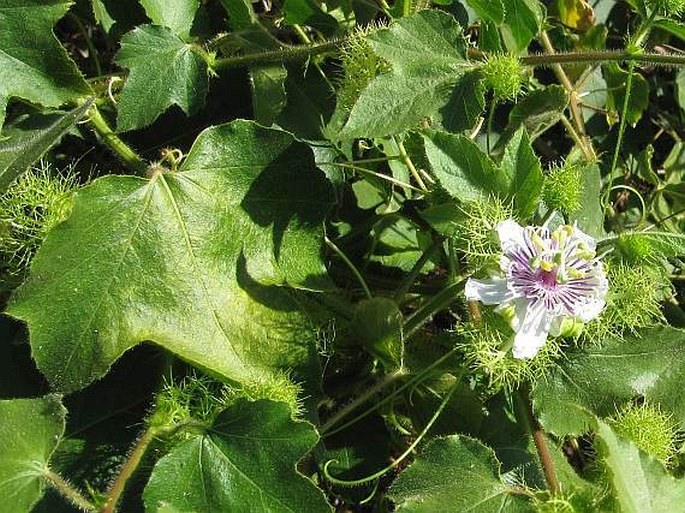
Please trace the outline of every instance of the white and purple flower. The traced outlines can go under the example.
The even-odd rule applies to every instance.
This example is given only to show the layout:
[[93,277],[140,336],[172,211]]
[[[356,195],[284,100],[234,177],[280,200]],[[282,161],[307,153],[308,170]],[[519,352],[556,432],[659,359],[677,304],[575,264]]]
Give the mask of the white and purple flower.
[[494,276],[488,282],[469,278],[465,287],[466,300],[477,300],[489,305],[498,304],[497,311],[512,313],[511,325],[516,334],[514,338],[513,353],[514,358],[533,358],[545,343],[549,334],[559,335],[565,320],[586,322],[598,316],[604,307],[608,284],[602,262],[595,252],[596,241],[575,226],[564,225],[551,232],[547,227],[521,226],[513,220],[504,220],[496,226],[502,251],[500,266],[503,276]]

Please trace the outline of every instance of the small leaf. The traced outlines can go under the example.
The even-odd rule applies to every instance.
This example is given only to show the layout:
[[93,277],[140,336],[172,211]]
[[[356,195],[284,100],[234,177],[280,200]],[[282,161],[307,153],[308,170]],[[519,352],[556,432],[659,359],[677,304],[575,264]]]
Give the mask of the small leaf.
[[42,478],[51,456],[64,432],[66,411],[60,401],[60,397],[56,395],[49,395],[43,398],[27,399],[17,399],[0,401],[0,425],[2,429],[0,440],[0,495],[3,499],[0,503],[0,513],[28,513],[43,494],[44,486]]
[[331,511],[321,491],[296,470],[297,462],[311,450],[319,438],[310,423],[292,420],[290,410],[285,404],[262,400],[253,403],[241,400],[222,412],[207,432],[180,443],[156,463],[143,495],[147,513],[156,513],[170,506],[180,511],[214,512],[251,511],[278,513],[290,513],[304,510],[314,513]]
[[659,404],[664,411],[671,412],[681,427],[685,427],[685,403],[680,392],[685,375],[685,332],[671,327],[659,327],[643,331],[641,337],[631,336],[624,340],[614,339],[606,340],[596,349],[575,350],[567,353],[567,358],[544,379],[538,382],[533,392],[535,408],[544,427],[560,436],[568,434],[579,435],[586,431],[593,421],[593,415],[610,416],[616,412],[616,407],[636,398],[644,398],[648,401]]
[[6,139],[0,139],[0,193],[4,192],[15,179],[22,174],[48,150],[59,141],[64,134],[80,120],[93,103],[91,99],[69,112],[37,115],[20,121],[11,127],[6,127],[4,135]]
[[184,39],[188,37],[196,14],[199,6],[199,0],[140,0],[141,5],[143,6],[147,15],[154,24],[164,26],[168,28],[177,35]]
[[461,201],[471,201],[485,197],[492,193],[505,194],[509,191],[509,177],[500,171],[485,153],[469,138],[459,135],[431,131],[424,133],[424,139],[426,154],[433,171],[443,188],[452,196]]
[[614,497],[622,513],[662,513],[679,511],[685,503],[685,479],[676,479],[667,472],[661,463],[641,451],[631,442],[620,437],[606,423],[598,422],[597,435],[598,454],[607,471],[608,477],[614,492]]
[[559,14],[560,21],[565,25],[573,29],[584,32],[593,26],[595,22],[595,15],[592,6],[585,0],[557,0],[556,3]]
[[0,0],[0,69],[4,70],[0,82],[0,129],[4,123],[6,106],[10,98],[17,97],[47,107],[56,107],[87,95],[92,91],[51,30],[54,24],[68,11],[72,2],[61,0],[46,0],[39,2],[32,0]]
[[537,210],[544,180],[539,160],[533,151],[525,129],[521,127],[508,142],[500,165],[502,173],[511,177],[511,183],[509,195],[514,198],[514,207],[523,220],[529,217]]
[[571,222],[576,221],[581,229],[586,233],[597,238],[602,238],[605,236],[604,223],[604,212],[600,201],[601,193],[601,178],[599,168],[597,164],[582,166],[581,173],[583,185],[581,195],[581,202],[582,208],[576,212],[571,213],[569,216]]
[[117,125],[118,131],[125,131],[141,128],[151,124],[170,106],[177,105],[188,115],[192,115],[204,106],[208,85],[207,66],[204,60],[187,44],[165,27],[146,25],[135,29],[122,37],[121,48],[114,59],[121,65],[129,68],[130,72],[119,99]]
[[530,43],[537,35],[540,29],[543,17],[540,3],[536,0],[503,0],[503,4],[505,9],[505,16],[504,25],[501,30],[506,45],[510,52],[517,53],[524,53]]
[[513,136],[520,127],[524,125],[532,142],[549,128],[559,121],[568,103],[567,94],[562,86],[553,85],[540,89],[534,90],[515,105],[509,116],[509,121],[495,147],[494,152],[500,151]]
[[431,513],[449,510],[463,512],[482,513],[494,511],[532,511],[526,500],[512,494],[509,487],[502,482],[500,474],[500,465],[492,450],[473,439],[464,436],[454,435],[431,441],[421,452],[414,463],[400,475],[389,491],[390,498],[397,503],[398,513]]
[[356,338],[362,346],[382,361],[387,368],[393,370],[400,367],[403,360],[404,346],[402,324],[403,316],[395,302],[387,298],[377,297],[361,301],[356,307],[354,317],[350,325],[352,336]]
[[502,0],[467,0],[467,2],[480,18],[484,21],[499,24],[503,23],[505,16],[505,8]]
[[476,119],[456,120],[451,110],[456,109],[468,115],[481,111],[482,102],[479,95],[471,88],[465,90],[457,88],[467,76],[472,79],[467,72],[474,70],[474,65],[466,60],[466,46],[461,27],[449,15],[435,11],[422,11],[415,15],[401,19],[390,27],[368,36],[368,40],[375,53],[391,65],[392,70],[376,77],[362,92],[352,109],[348,120],[342,131],[341,138],[364,137],[383,137],[416,127],[422,122],[428,122],[440,128],[444,119],[450,130],[456,122],[460,126],[471,126]]
[[34,358],[55,389],[74,391],[101,377],[123,352],[141,342],[151,340],[198,366],[240,383],[264,378],[277,368],[301,368],[310,364],[312,337],[309,324],[284,284],[320,289],[328,284],[320,257],[322,222],[334,198],[324,175],[315,168],[311,150],[284,132],[264,129],[250,122],[238,121],[204,131],[197,139],[179,172],[158,173],[149,180],[118,176],[103,177],[77,192],[71,217],[51,231],[33,261],[30,278],[14,293],[8,313],[27,321]]

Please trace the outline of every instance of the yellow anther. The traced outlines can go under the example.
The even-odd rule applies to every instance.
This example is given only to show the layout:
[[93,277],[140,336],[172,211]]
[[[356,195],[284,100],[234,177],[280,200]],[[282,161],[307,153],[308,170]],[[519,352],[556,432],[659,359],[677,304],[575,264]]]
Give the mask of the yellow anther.
[[543,270],[547,272],[551,272],[555,267],[554,263],[549,261],[543,260],[540,261],[540,266]]

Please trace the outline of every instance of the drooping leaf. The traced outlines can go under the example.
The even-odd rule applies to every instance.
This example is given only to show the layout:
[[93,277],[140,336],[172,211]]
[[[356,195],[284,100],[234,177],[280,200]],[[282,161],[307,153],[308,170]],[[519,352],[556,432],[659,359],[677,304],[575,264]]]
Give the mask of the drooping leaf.
[[355,310],[355,314],[350,326],[351,334],[359,341],[360,345],[377,357],[389,368],[394,369],[402,366],[404,347],[402,324],[403,317],[395,301],[381,297],[376,297],[359,302]]
[[500,165],[502,173],[510,177],[511,182],[509,194],[514,200],[514,207],[522,219],[530,217],[537,209],[544,179],[539,160],[533,151],[525,129],[521,127],[510,140],[504,150],[504,154]]
[[474,123],[476,119],[458,120],[452,117],[451,109],[456,108],[465,113],[480,112],[479,107],[473,105],[474,91],[470,89],[459,94],[458,86],[474,68],[466,59],[466,47],[461,28],[450,15],[434,11],[423,11],[412,16],[401,19],[387,29],[381,30],[369,36],[368,40],[375,53],[390,64],[391,71],[377,76],[362,92],[352,109],[348,120],[342,131],[341,137],[382,137],[416,127],[424,120],[439,129],[445,122],[447,130],[459,130]]
[[497,511],[517,512],[533,511],[525,499],[511,494],[509,487],[502,482],[500,475],[500,465],[491,449],[468,437],[455,435],[434,440],[425,447],[411,466],[405,470],[391,487],[389,492],[390,496],[398,505],[397,511],[403,513],[432,513],[446,510],[463,512],[482,513]]
[[685,479],[677,479],[668,473],[661,463],[652,457],[641,451],[631,442],[620,437],[606,423],[598,422],[597,433],[597,441],[599,457],[603,464],[614,492],[614,497],[622,513],[656,513],[678,511],[685,503]]
[[541,89],[534,90],[516,104],[509,115],[509,121],[494,149],[495,154],[501,150],[521,126],[525,126],[531,142],[560,120],[568,102],[567,94],[562,86],[552,85]]
[[127,349],[148,339],[201,367],[235,381],[248,381],[262,378],[273,369],[308,366],[311,337],[310,329],[283,283],[310,288],[322,287],[323,265],[320,259],[321,223],[332,202],[332,194],[322,173],[315,169],[310,149],[284,132],[264,129],[248,122],[239,121],[206,130],[198,138],[179,173],[157,172],[151,179],[105,176],[77,193],[72,216],[50,233],[33,261],[31,277],[14,295],[8,313],[28,322],[34,358],[55,389],[71,391],[82,387],[106,373],[110,365]]
[[594,415],[609,416],[615,413],[617,407],[627,403],[632,399],[641,397],[660,406],[663,410],[672,413],[676,421],[685,427],[685,400],[680,392],[685,373],[685,331],[670,327],[659,327],[644,331],[640,337],[632,336],[623,340],[613,339],[605,341],[600,347],[571,351],[546,379],[538,382],[533,392],[535,408],[544,427],[558,435],[581,434],[591,425]]
[[492,193],[506,194],[509,190],[509,176],[501,172],[484,152],[470,138],[459,135],[431,131],[424,133],[424,141],[427,158],[435,175],[444,189],[452,196],[461,201],[471,201],[485,197]]
[[604,223],[604,213],[600,199],[601,193],[601,179],[599,167],[596,163],[589,165],[582,165],[581,171],[582,181],[581,202],[582,208],[575,212],[569,214],[569,219],[573,222],[577,222],[579,227],[586,233],[597,238],[601,238],[605,236]]
[[467,0],[467,2],[473,9],[484,21],[500,24],[504,21],[505,15],[505,8],[502,0]]
[[64,432],[66,411],[57,395],[49,395],[42,398],[28,399],[16,399],[0,401],[0,423],[3,433],[0,439],[0,494],[0,513],[28,513],[37,500],[42,496],[44,490],[43,475],[48,468],[48,463],[53,452]]
[[154,24],[168,27],[174,33],[182,38],[187,38],[192,27],[195,16],[199,6],[199,0],[140,0],[141,5],[143,6],[147,15]]
[[58,113],[32,116],[6,129],[4,133],[4,139],[0,139],[0,193],[4,192],[11,183],[34,163],[44,155],[46,151],[59,141],[63,135],[81,119],[92,103],[90,99],[71,111],[64,113]]
[[122,38],[121,47],[115,58],[119,64],[129,69],[129,73],[118,101],[117,130],[124,131],[141,128],[153,123],[165,110],[173,105],[180,107],[186,114],[191,115],[198,111],[204,104],[208,86],[207,65],[190,44],[186,44],[168,28],[159,26],[147,25],[135,29]]
[[314,513],[331,511],[322,493],[313,483],[296,471],[297,462],[312,449],[318,438],[314,429],[309,423],[292,421],[290,410],[285,404],[262,400],[253,403],[242,400],[225,410],[205,432],[181,443],[174,448],[156,464],[143,495],[147,512],[155,513],[164,507],[171,506],[180,511],[243,511],[289,513],[305,510]]
[[524,53],[529,44],[537,35],[540,29],[542,21],[541,4],[536,0],[503,0],[503,4],[505,9],[505,17],[504,24],[501,30],[504,41],[509,51],[515,53]]
[[72,2],[63,0],[47,0],[39,2],[32,0],[0,0],[0,70],[3,70],[0,82],[0,129],[4,123],[6,107],[10,98],[17,97],[47,107],[58,107],[63,104],[87,95],[92,92],[73,62],[52,32],[53,25],[68,11]]

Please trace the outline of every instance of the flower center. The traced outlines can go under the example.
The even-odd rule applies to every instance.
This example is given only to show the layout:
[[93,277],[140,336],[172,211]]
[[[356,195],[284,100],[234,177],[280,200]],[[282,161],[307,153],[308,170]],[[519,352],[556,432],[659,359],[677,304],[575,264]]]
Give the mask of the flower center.
[[557,268],[553,268],[550,272],[540,268],[536,272],[536,280],[543,289],[550,290],[557,288]]

